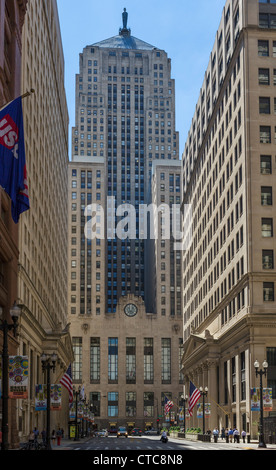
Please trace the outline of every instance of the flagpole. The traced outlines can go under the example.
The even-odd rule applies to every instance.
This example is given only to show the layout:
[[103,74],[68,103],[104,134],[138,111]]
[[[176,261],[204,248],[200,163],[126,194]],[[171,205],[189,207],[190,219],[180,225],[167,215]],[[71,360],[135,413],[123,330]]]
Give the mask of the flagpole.
[[[34,91],[36,90],[32,89],[31,90],[26,92],[20,96],[23,99],[27,97],[32,96],[30,95],[36,92]],[[0,111],[1,111],[10,104],[13,100],[3,105],[0,109]]]

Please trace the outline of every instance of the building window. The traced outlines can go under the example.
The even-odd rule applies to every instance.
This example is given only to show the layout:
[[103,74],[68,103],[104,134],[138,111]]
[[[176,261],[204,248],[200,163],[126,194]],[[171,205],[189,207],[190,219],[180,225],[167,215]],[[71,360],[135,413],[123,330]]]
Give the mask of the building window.
[[98,392],[90,392],[89,396],[90,400],[90,403],[93,403],[93,414],[95,417],[99,417],[100,415],[100,393]]
[[234,357],[231,362],[232,364],[232,402],[236,402],[236,358]]
[[262,250],[262,265],[263,269],[273,269],[274,267],[274,255],[273,250]]
[[261,190],[261,203],[263,206],[272,205],[272,187],[262,187]]
[[128,417],[132,417],[136,416],[136,392],[126,392],[126,416]]
[[148,418],[150,417],[154,417],[154,393],[152,392],[144,392],[144,416]]
[[266,13],[260,13],[259,16],[259,24],[260,28],[265,28],[276,29],[276,15],[271,13],[272,14]]
[[74,356],[75,359],[73,363],[72,377],[73,381],[77,382],[81,382],[82,380],[82,338],[80,337],[73,337],[72,341]]
[[91,383],[99,383],[100,381],[100,338],[91,338],[90,343],[90,379]]
[[268,97],[259,97],[259,113],[262,114],[270,114],[270,98]]
[[118,392],[108,392],[108,417],[117,417],[118,415]]
[[144,341],[144,383],[153,383],[154,378],[153,357],[153,338],[145,338]]
[[108,377],[109,383],[116,382],[118,381],[118,338],[108,338]]
[[260,160],[260,166],[261,174],[271,174],[272,172],[271,160],[271,156],[269,155],[261,155]]
[[268,371],[267,384],[268,388],[272,388],[272,398],[276,400],[276,347],[268,347],[266,351],[267,353],[267,361],[269,365]]
[[274,283],[272,282],[267,282],[263,283],[263,300],[264,302],[269,301],[274,301]]
[[126,338],[126,383],[136,383],[136,339],[134,338]]
[[260,143],[266,144],[270,144],[271,142],[271,130],[270,126],[260,126]]
[[273,219],[271,218],[262,218],[262,237],[267,238],[272,237],[273,235]]
[[241,400],[246,400],[246,373],[245,356],[245,352],[242,352],[240,356],[240,365],[241,383]]
[[269,41],[265,40],[259,40],[258,43],[258,55],[261,56],[269,56]]
[[162,338],[161,343],[162,357],[161,355],[162,379],[162,383],[166,384],[171,383],[171,339],[169,338]]
[[259,68],[259,84],[262,85],[269,85],[270,83],[270,74],[269,69],[265,68]]

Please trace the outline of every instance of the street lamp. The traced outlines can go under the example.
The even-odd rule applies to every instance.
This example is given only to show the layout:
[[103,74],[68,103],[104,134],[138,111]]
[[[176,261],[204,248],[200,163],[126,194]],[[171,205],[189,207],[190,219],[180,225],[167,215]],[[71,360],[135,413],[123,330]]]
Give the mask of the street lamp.
[[181,398],[182,401],[181,406],[183,402],[184,415],[183,417],[184,419],[183,423],[184,425],[184,435],[185,437],[186,427],[186,404],[188,400],[188,396],[186,394],[184,399],[184,395],[182,395]]
[[259,441],[259,446],[257,447],[266,448],[263,431],[263,385],[262,378],[264,374],[265,378],[267,374],[268,364],[266,360],[264,360],[262,365],[263,367],[264,368],[259,370],[259,362],[256,360],[254,364],[256,375],[256,377],[260,376],[260,423],[259,428],[260,426]]
[[81,392],[81,386],[79,386],[77,391],[74,386],[73,388],[73,392],[75,396],[75,434],[74,441],[77,441],[79,437],[78,422],[78,397],[80,396]]
[[51,369],[55,371],[56,364],[57,360],[57,355],[54,353],[50,356],[43,353],[40,358],[43,372],[47,371],[46,372],[47,400],[47,408],[46,431],[46,450],[52,450],[51,444],[50,431],[51,428],[50,423],[50,408],[51,388],[50,373]]
[[205,390],[204,392],[202,387],[200,387],[200,393],[203,399],[203,436],[205,433],[205,396],[207,397],[208,392],[208,388],[206,385]]
[[2,307],[0,307],[0,329],[3,333],[3,339],[2,362],[2,397],[2,439],[1,450],[8,450],[8,434],[9,430],[8,423],[8,413],[9,385],[8,381],[9,367],[8,339],[8,332],[12,330],[15,338],[17,336],[18,320],[21,313],[21,309],[14,302],[14,304],[10,311],[10,315],[12,319],[13,323],[9,323],[5,317],[3,311]]

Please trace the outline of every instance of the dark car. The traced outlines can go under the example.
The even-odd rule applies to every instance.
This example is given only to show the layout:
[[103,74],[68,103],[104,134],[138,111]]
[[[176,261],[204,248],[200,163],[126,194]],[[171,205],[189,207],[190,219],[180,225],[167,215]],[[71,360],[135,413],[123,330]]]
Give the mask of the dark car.
[[117,428],[113,427],[112,426],[109,430],[109,433],[112,434],[116,434],[117,432]]
[[135,428],[131,431],[130,435],[131,433],[131,435],[142,436],[142,432],[141,429],[137,428]]
[[122,437],[128,438],[126,437],[128,437],[128,433],[126,428],[124,427],[119,427],[117,433],[117,438]]

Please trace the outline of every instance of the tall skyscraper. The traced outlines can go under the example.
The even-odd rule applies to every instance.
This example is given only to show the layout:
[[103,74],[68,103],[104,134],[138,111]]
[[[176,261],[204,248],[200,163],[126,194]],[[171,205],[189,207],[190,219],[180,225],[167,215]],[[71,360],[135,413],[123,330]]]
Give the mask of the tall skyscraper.
[[[153,186],[154,173],[153,162],[160,162],[167,173],[172,162],[175,200],[180,194],[180,170],[178,134],[175,129],[175,83],[171,76],[171,63],[165,51],[132,36],[128,28],[126,10],[123,14],[123,26],[118,35],[86,47],[80,55],[80,69],[76,79],[76,120],[72,135],[72,160],[69,166],[69,199],[70,223],[69,230],[71,241],[69,248],[69,312],[76,360],[73,369],[75,382],[82,382],[95,407],[96,424],[110,427],[112,422],[141,425],[156,425],[157,411],[161,413],[166,394],[178,403],[182,390],[180,368],[180,359],[182,348],[182,316],[176,296],[178,278],[172,268],[174,258],[169,255],[163,261],[165,268],[162,279],[167,276],[167,291],[162,309],[150,287],[154,275],[150,261],[148,235],[141,228],[140,207],[153,200],[152,188],[159,198],[160,186]],[[85,229],[91,218],[102,217],[95,231],[103,229],[102,237],[87,237]],[[97,214],[85,212],[85,208],[92,204]],[[170,240],[167,240],[163,252],[170,250]],[[161,252],[161,245],[155,247]],[[166,203],[173,202],[167,197]]]
[[[175,100],[174,81],[171,77],[171,63],[165,52],[132,36],[129,28],[125,27],[119,31],[119,35],[86,47],[80,57],[80,70],[76,84],[76,122],[73,132],[73,159],[77,156],[91,156],[91,162],[94,156],[105,157],[107,197],[115,197],[115,209],[123,203],[133,205],[138,212],[139,204],[147,203],[152,162],[156,159],[179,159],[178,134],[175,130]],[[139,239],[137,227],[135,240],[108,239],[107,248],[107,283],[106,311],[112,313],[116,311],[116,306],[120,296],[132,293],[145,299],[145,241]],[[122,259],[126,263],[117,263]]]
[[[52,383],[58,383],[73,358],[71,339],[67,325],[67,251],[68,229],[67,197],[68,187],[67,173],[68,169],[68,114],[64,83],[64,61],[57,5],[56,0],[44,2],[29,0],[22,37],[22,91],[34,89],[35,93],[23,101],[26,158],[30,203],[30,210],[22,214],[19,224],[18,302],[21,307],[18,354],[29,358],[29,374],[28,395],[26,399],[18,401],[16,416],[19,424],[21,442],[27,438],[31,429],[36,427],[41,431],[46,425],[46,413],[35,411],[35,385],[47,383],[42,370],[40,357],[44,353],[51,356],[55,352],[59,359],[55,372],[51,374]],[[52,414],[52,422],[53,428],[59,425],[66,428],[68,420],[66,402],[68,405],[68,392],[62,389],[63,409]]]
[[[21,95],[21,67],[22,53],[21,48],[22,32],[28,0],[21,1],[17,0],[11,0],[0,2],[0,109],[16,98]],[[0,188],[0,207],[1,211],[0,226],[0,312],[1,320],[6,319],[10,322],[10,310],[17,298],[17,285],[18,263],[19,252],[18,245],[18,226],[14,223],[11,213],[11,200],[3,188]],[[1,399],[0,426],[1,431],[7,423],[2,421],[6,418],[9,424],[7,429],[8,433],[8,443],[6,442],[5,429],[1,441],[6,447],[15,448],[18,444],[18,429],[16,421],[16,404],[14,399],[8,406],[8,417],[4,418],[4,413],[3,406],[4,400]],[[10,336],[8,339],[8,351],[10,355],[16,354],[16,344]],[[3,352],[3,334],[0,330],[0,351]],[[5,395],[4,399],[8,401],[5,390],[3,392],[3,371],[2,373],[2,396]]]
[[[241,0],[237,1],[227,0],[211,54],[183,155],[183,181],[184,203],[193,205],[193,235],[191,248],[184,253],[183,261],[184,369],[185,376],[198,386],[208,386],[208,399],[211,404],[210,425],[243,428],[252,436],[257,437],[258,412],[251,411],[251,389],[260,385],[255,373],[254,363],[258,358],[261,368],[263,360],[267,359],[269,365],[266,385],[272,389],[272,399],[276,398],[275,352],[275,312],[275,237],[273,228],[275,221],[274,195],[275,191],[275,59],[276,49],[275,32],[276,8],[272,1]],[[193,426],[199,426],[200,422],[194,415]]]

